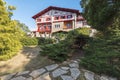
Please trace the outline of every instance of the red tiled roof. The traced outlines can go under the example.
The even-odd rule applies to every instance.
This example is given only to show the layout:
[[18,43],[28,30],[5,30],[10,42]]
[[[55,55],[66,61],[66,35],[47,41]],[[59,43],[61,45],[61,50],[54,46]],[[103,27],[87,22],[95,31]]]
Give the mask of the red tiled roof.
[[80,14],[79,10],[66,8],[57,7],[53,6],[49,6],[49,7],[43,10],[37,14],[32,17],[34,19],[35,19],[45,13],[48,12],[48,11],[53,9],[56,10],[64,11],[71,12],[75,13]]

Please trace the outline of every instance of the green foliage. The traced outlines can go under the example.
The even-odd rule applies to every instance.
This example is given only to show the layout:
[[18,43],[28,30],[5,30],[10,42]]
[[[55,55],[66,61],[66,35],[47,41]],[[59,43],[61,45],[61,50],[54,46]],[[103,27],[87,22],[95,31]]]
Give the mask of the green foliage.
[[49,56],[47,57],[57,62],[61,62],[65,61],[68,57],[67,53],[69,53],[67,52],[71,50],[68,50],[68,47],[65,47],[68,45],[64,44],[64,42],[61,42],[56,44],[52,44],[46,45],[41,47],[42,51],[40,53],[42,54],[40,55]]
[[[83,28],[79,29],[77,29],[69,32],[67,36],[64,40],[62,40],[58,43],[54,44],[50,44],[42,46],[41,47],[42,51],[40,51],[41,55],[48,56],[48,58],[49,58],[55,61],[62,62],[68,59],[70,57],[68,56],[74,49],[71,47],[75,44],[76,38],[76,37],[80,36],[80,37],[85,34],[85,35],[89,35],[87,33],[89,32],[86,32],[90,30],[89,29]],[[40,40],[43,41],[45,40]]]
[[[83,11],[84,16],[89,24],[94,28],[98,30],[99,31],[103,32],[104,35],[109,35],[109,31],[108,33],[109,28],[113,27],[117,27],[112,25],[113,23],[114,25],[114,21],[113,19],[116,15],[119,11],[120,13],[119,7],[120,9],[120,1],[118,0],[102,0],[104,1],[98,0],[81,0],[81,4],[83,8],[84,12]],[[117,24],[118,26],[120,25],[118,24]],[[113,26],[110,26],[111,25]]]
[[21,42],[20,44],[20,40],[24,35],[23,31],[21,31],[20,27],[17,27],[17,25],[16,21],[12,20],[11,20],[10,16],[11,17],[9,12],[13,9],[9,10],[7,9],[4,1],[2,0],[0,0],[0,60],[6,60],[17,54],[17,53],[22,47]]
[[120,1],[118,0],[81,0],[81,4],[83,8],[84,12],[83,13],[88,22],[91,26],[99,31],[96,36],[98,37],[89,40],[89,41],[84,48],[85,48],[86,54],[86,56],[81,60],[81,64],[85,67],[91,70],[101,74],[102,73],[120,78],[120,52],[119,46],[120,47],[120,28]]
[[21,30],[26,33],[31,31],[29,29],[28,26],[23,23],[22,23],[18,20],[14,20],[17,22],[17,26],[20,27]]
[[86,54],[84,58],[81,60],[80,64],[84,66],[86,68],[95,72],[100,73],[98,74],[103,74],[104,72],[104,74],[116,77],[120,77],[120,53],[119,54],[120,50],[119,48],[120,44],[120,38],[116,38],[118,39],[113,39],[115,40],[111,39],[106,40],[104,39],[90,39],[88,44],[86,44],[86,46],[84,48],[86,52],[85,54]]
[[116,14],[113,18],[112,20],[112,24],[110,25],[109,26],[108,32],[111,38],[111,36],[112,36],[116,37],[114,36],[119,37],[120,35],[120,11],[117,13]]
[[89,34],[90,28],[78,28],[80,29],[76,29],[74,30],[69,32],[67,37],[66,40],[67,41],[69,42],[69,45],[74,46],[75,45],[81,48],[85,45],[86,42],[89,37]]
[[38,45],[42,45],[51,44],[55,41],[54,40],[50,38],[43,38],[41,37],[36,39],[38,39]]
[[69,32],[65,32],[59,31],[61,32],[56,32],[51,35],[53,36],[57,39],[60,40],[64,40],[66,37],[68,33]]
[[27,46],[38,45],[38,41],[37,38],[25,37],[21,39],[21,43],[23,46]]

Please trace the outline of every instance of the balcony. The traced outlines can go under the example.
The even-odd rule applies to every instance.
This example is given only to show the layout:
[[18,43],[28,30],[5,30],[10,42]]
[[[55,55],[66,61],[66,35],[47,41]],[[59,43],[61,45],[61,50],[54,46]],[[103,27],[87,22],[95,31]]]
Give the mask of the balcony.
[[60,16],[54,16],[54,21],[53,22],[66,21],[70,20],[74,20],[73,16],[71,15],[60,15],[62,16],[58,15]]
[[44,18],[40,18],[36,19],[36,22],[39,23],[51,23],[51,17],[46,17]]
[[47,27],[43,28],[45,27],[39,27],[37,31],[41,33],[47,32],[51,32],[51,28]]

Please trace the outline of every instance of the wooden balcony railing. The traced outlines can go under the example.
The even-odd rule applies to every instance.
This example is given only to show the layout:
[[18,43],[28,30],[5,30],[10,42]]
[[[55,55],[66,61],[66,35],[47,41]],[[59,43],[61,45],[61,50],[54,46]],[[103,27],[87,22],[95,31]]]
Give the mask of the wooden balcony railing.
[[45,27],[47,28],[38,28],[38,30],[36,31],[41,32],[51,32],[51,28]]

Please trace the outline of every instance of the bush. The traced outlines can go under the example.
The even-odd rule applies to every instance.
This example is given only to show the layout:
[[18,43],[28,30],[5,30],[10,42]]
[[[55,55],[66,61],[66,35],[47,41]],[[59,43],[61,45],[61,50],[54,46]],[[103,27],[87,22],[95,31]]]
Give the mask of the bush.
[[58,32],[56,32],[51,35],[53,36],[60,41],[60,40],[64,40],[67,36],[68,32],[60,31]]
[[21,39],[21,42],[23,46],[29,46],[34,45],[38,45],[38,41],[37,38],[25,37]]
[[[68,55],[72,52],[70,51],[74,51],[72,47],[76,42],[77,41],[76,38],[77,37],[79,36],[83,38],[84,37],[85,38],[81,31],[83,30],[80,29],[75,29],[77,30],[70,31],[65,39],[66,40],[62,40],[58,43],[54,44],[50,44],[42,46],[41,47],[42,51],[40,51],[41,55],[45,56],[49,56],[47,57],[55,61],[62,62],[68,59],[70,57]],[[39,41],[44,41],[43,39]],[[43,43],[45,42],[41,42]],[[83,29],[84,31],[84,28]]]
[[69,32],[67,38],[65,40],[69,42],[70,45],[71,43],[71,47],[74,46],[79,46],[77,47],[82,49],[82,47],[86,44],[87,40],[88,38],[89,40],[89,34],[90,28],[79,28],[77,29],[76,29],[72,31]]
[[5,34],[1,34],[0,39],[0,60],[7,60],[11,58],[12,58],[12,56],[16,55],[18,51],[22,48],[22,46],[19,40],[16,36],[15,37],[13,33],[13,35],[9,33],[3,33]]
[[107,75],[118,77],[120,77],[120,52],[119,54],[120,50],[119,47],[120,45],[118,45],[120,42],[118,44],[118,41],[120,41],[120,39],[115,40],[111,39],[113,40],[107,39],[109,40],[101,39],[92,39],[90,40],[89,41],[87,45],[86,43],[86,47],[85,45],[84,50],[86,51],[85,55],[86,54],[84,58],[81,60],[80,64],[86,68],[93,71],[98,73],[101,74],[103,73]]
[[36,39],[38,39],[38,45],[41,45],[50,44],[54,43],[54,40],[50,38],[43,38],[41,37]]
[[68,57],[68,52],[70,51],[67,45],[64,41],[60,41],[62,42],[56,44],[52,44],[46,45],[41,47],[42,51],[41,52],[40,51],[41,55],[45,56],[49,56],[47,57],[57,62],[61,62],[65,61]]

